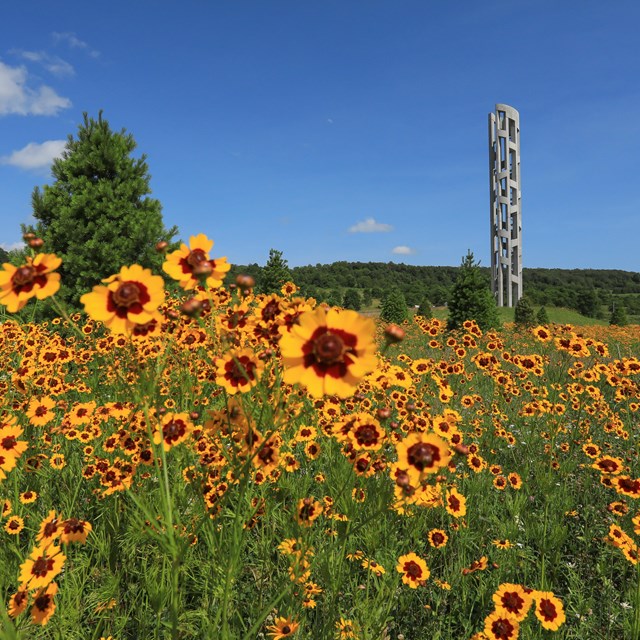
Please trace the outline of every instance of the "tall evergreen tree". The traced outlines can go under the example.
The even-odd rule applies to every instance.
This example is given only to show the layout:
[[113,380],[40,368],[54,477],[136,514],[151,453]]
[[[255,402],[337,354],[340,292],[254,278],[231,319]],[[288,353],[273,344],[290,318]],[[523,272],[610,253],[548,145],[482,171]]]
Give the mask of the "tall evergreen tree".
[[381,305],[380,317],[382,321],[399,324],[408,319],[408,313],[407,304],[404,295],[397,287],[392,287],[384,298]]
[[626,326],[628,323],[628,319],[626,310],[623,305],[619,303],[615,305],[610,317],[609,322],[610,325],[621,326]]
[[514,312],[514,316],[515,324],[526,327],[534,325],[536,320],[535,313],[533,308],[527,296],[525,295],[520,298],[516,304]]
[[164,229],[160,201],[147,197],[151,192],[146,155],[136,159],[130,156],[136,147],[133,136],[124,131],[113,132],[100,111],[97,121],[86,114],[75,138],[70,134],[63,155],[52,164],[53,184],[34,189],[32,196],[33,215],[37,222],[35,228],[23,229],[33,231],[44,240],[44,251],[56,253],[63,261],[60,269],[62,284],[59,296],[74,306],[79,306],[79,297],[105,278],[119,271],[121,267],[135,263],[160,271],[163,257],[154,250],[159,241],[171,241],[178,228]]
[[448,305],[449,309],[448,329],[458,329],[465,320],[475,320],[480,328],[484,330],[494,327],[498,327],[500,323],[495,300],[472,252],[470,250],[463,259],[455,282],[452,288]]
[[541,306],[536,315],[536,321],[541,325],[546,325],[550,322],[549,318],[548,313],[544,305]]
[[279,293],[283,284],[293,280],[287,261],[283,256],[282,252],[272,248],[269,253],[269,257],[267,262],[260,275],[258,282],[259,291],[266,294]]

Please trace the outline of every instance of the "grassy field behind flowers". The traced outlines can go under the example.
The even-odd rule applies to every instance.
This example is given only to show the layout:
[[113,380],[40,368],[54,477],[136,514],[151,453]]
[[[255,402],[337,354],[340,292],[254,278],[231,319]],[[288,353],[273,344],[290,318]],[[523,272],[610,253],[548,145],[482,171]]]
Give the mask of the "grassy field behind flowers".
[[[639,504],[640,329],[561,325],[482,332],[472,321],[453,334],[437,319],[388,328],[346,310],[326,310],[298,296],[294,285],[286,284],[279,295],[253,295],[249,278],[230,291],[221,287],[226,261],[210,259],[208,239],[200,235],[166,258],[165,271],[182,284],[186,298],[168,299],[157,276],[133,264],[83,297],[86,312],[35,325],[6,319],[0,330],[0,639],[91,639],[204,638],[473,640],[640,638]],[[55,291],[54,266],[55,258],[44,257],[0,274],[0,302],[13,312]]]

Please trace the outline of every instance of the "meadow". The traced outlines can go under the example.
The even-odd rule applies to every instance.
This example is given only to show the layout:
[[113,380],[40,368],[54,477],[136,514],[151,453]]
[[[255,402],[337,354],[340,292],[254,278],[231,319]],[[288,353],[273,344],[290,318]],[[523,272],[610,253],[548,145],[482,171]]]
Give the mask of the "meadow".
[[291,282],[278,294],[254,295],[251,279],[239,277],[235,287],[221,287],[228,264],[209,257],[210,242],[202,234],[166,257],[164,272],[179,282],[186,295],[176,299],[165,294],[160,277],[133,264],[83,296],[84,311],[40,323],[15,321],[10,314],[57,292],[56,256],[40,254],[18,269],[5,264],[0,276],[0,301],[7,309],[0,333],[0,639],[123,640],[133,638],[450,640],[581,639],[640,638],[639,505],[640,327],[554,325],[485,331],[469,320],[460,331],[447,332],[443,320],[414,317],[401,328],[301,298]]

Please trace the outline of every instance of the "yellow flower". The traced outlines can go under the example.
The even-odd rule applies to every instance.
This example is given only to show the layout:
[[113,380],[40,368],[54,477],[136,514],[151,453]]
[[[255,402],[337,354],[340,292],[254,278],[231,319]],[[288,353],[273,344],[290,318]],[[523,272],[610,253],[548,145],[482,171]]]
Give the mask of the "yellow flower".
[[189,247],[183,242],[179,249],[169,254],[163,265],[163,270],[173,279],[179,281],[180,286],[186,290],[194,289],[201,280],[205,281],[208,288],[213,289],[220,287],[225,276],[231,266],[226,261],[226,257],[215,259],[209,258],[209,253],[215,243],[204,234],[190,237]]
[[410,553],[399,557],[396,569],[402,576],[402,582],[410,587],[415,589],[419,586],[424,584],[430,575],[430,571],[427,566],[424,560],[414,553]]
[[279,342],[284,368],[284,382],[291,384],[300,383],[306,387],[310,395],[317,398],[327,395],[335,395],[342,398],[351,396],[362,379],[376,368],[377,364],[375,337],[375,325],[373,320],[362,317],[355,311],[338,311],[334,309],[327,311],[320,307],[315,310],[302,313],[289,332],[284,334]]
[[161,276],[154,276],[150,270],[137,265],[133,265],[129,267],[122,267],[121,272],[102,281],[108,286],[96,285],[91,292],[83,295],[80,300],[89,316],[95,320],[102,321],[114,334],[130,334],[136,325],[143,325],[154,319],[161,317],[157,309],[164,300],[164,282]]
[[252,388],[257,385],[264,368],[263,362],[254,353],[251,349],[242,349],[227,352],[224,356],[218,360],[216,375],[216,382],[226,390],[231,395],[248,391]]
[[35,258],[27,257],[27,262],[19,267],[7,263],[3,263],[3,268],[0,272],[0,304],[6,305],[8,313],[14,313],[23,308],[31,297],[41,300],[53,295],[57,292],[60,286],[60,274],[52,272],[61,265],[61,259],[54,254],[38,254]]

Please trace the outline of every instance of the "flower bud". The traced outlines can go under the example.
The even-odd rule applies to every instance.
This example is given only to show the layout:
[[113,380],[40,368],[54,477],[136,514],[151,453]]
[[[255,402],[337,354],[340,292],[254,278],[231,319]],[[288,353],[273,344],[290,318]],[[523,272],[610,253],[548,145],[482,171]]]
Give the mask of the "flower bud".
[[388,343],[393,344],[401,342],[405,337],[405,331],[399,326],[395,324],[390,324],[386,326],[384,331],[385,337]]
[[155,250],[159,253],[164,253],[167,249],[169,244],[165,241],[159,241],[155,246]]
[[199,299],[195,298],[191,298],[183,303],[181,307],[181,312],[185,315],[191,317],[195,317],[201,313],[202,307],[202,303]]
[[30,238],[27,242],[28,246],[33,249],[39,249],[44,245],[44,241],[40,238],[34,237],[35,238]]
[[236,277],[236,284],[238,288],[244,291],[251,289],[255,286],[255,280],[251,275],[241,274]]

